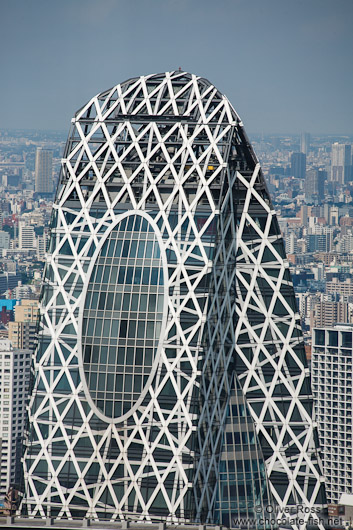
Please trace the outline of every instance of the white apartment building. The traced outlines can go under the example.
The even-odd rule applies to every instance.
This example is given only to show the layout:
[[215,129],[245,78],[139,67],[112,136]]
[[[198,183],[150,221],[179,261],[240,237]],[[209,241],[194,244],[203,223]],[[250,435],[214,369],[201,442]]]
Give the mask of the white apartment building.
[[20,471],[22,447],[22,437],[25,424],[27,394],[28,396],[31,354],[30,350],[17,350],[13,348],[10,340],[3,338],[0,342],[0,498],[6,494],[10,486],[16,484],[20,479]]
[[31,250],[36,248],[36,239],[34,230],[33,226],[27,226],[21,223],[19,229],[19,248],[22,249],[26,249]]
[[313,332],[312,353],[312,384],[315,410],[323,459],[327,498],[329,504],[338,504],[342,494],[353,494],[353,476],[352,425],[353,418],[352,409],[353,402],[352,395],[353,386],[352,377],[353,349],[352,345],[353,325],[337,325],[330,328],[315,328]]

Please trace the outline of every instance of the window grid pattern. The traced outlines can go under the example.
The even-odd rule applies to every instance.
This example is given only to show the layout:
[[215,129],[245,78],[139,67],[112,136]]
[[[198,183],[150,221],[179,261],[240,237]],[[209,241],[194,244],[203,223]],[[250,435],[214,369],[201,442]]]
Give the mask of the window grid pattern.
[[342,493],[353,495],[353,473],[352,404],[353,386],[352,382],[353,364],[353,328],[349,324],[335,327],[323,329],[313,328],[312,363],[312,374],[315,415],[317,420],[320,443],[323,451],[323,461],[326,483],[327,500],[331,504],[339,504]]
[[269,514],[266,510],[267,506],[271,505],[271,495],[265,469],[265,464],[257,437],[254,424],[250,414],[239,383],[235,376],[232,388],[233,392],[228,407],[227,420],[223,437],[223,448],[221,458],[217,497],[215,505],[215,513],[219,523],[230,528],[236,528],[247,523],[250,530],[261,530],[274,528],[271,524]]
[[105,416],[116,418],[127,413],[139,398],[151,372],[156,349],[160,338],[164,304],[163,266],[160,254],[160,247],[153,229],[146,219],[137,215],[131,215],[122,220],[110,233],[101,250],[92,271],[85,300],[82,331],[82,347],[85,373],[90,396]]

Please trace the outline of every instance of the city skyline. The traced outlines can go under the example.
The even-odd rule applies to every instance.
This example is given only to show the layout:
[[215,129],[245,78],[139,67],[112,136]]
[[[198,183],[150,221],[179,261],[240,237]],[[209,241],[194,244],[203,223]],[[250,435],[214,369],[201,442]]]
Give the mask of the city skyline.
[[[39,0],[29,3],[22,0],[2,0],[0,68],[5,77],[0,89],[0,123],[2,127],[33,129],[65,129],[65,125],[81,102],[108,86],[113,86],[116,79],[133,77],[137,73],[162,72],[180,67],[207,78],[218,78],[221,90],[235,102],[249,132],[275,132],[352,134],[353,117],[351,95],[353,88],[353,74],[350,65],[352,57],[352,34],[350,30],[353,8],[351,1],[314,0],[294,3],[270,0],[265,4],[257,0],[248,2],[224,0],[215,7],[212,2],[158,1],[147,3],[139,1],[131,3],[109,0],[50,3]],[[55,106],[58,112],[54,115],[49,110]]]
[[[353,251],[353,54],[353,0],[161,0],[0,0],[0,303],[0,508],[9,489],[26,491],[26,516],[107,518],[120,520],[209,523],[234,527],[243,518],[250,530],[265,530],[258,521],[267,517],[267,506],[284,517],[289,506],[315,507],[316,522],[323,523],[321,506],[343,515],[343,505],[353,505],[352,473]],[[30,358],[35,391],[30,406],[26,406]],[[302,524],[293,518],[292,530],[304,530],[313,519],[308,512]],[[25,430],[27,439],[24,475],[20,454]],[[35,309],[40,299],[42,316],[38,322]],[[190,120],[189,108],[193,105],[197,121]]]

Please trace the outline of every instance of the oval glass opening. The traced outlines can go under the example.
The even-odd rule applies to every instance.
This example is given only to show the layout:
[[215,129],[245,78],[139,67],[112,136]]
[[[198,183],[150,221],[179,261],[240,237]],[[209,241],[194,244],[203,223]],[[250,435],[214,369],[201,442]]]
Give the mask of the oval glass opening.
[[163,315],[164,295],[163,265],[160,246],[154,229],[143,216],[133,214],[123,219],[109,234],[103,245],[90,275],[84,306],[82,330],[82,349],[84,373],[91,398],[99,410],[107,417],[116,418],[129,412],[141,395],[150,375],[160,338]]

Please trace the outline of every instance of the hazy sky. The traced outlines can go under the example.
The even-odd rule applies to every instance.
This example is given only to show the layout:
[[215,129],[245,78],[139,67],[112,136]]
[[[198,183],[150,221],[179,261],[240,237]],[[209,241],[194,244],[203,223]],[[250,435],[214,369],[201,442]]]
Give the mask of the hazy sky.
[[250,133],[267,132],[353,133],[353,0],[0,0],[0,128],[32,128],[68,130],[71,117],[90,97],[130,77],[181,68],[207,78],[229,97]]

